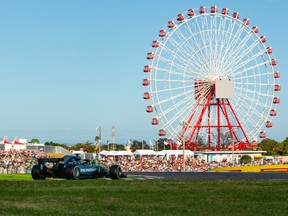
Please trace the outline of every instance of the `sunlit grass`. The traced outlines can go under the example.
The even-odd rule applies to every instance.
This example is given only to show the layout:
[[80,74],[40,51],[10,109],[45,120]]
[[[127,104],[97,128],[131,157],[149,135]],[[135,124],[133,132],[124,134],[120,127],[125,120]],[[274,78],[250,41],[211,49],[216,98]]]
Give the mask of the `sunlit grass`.
[[0,201],[0,211],[2,215],[175,215],[287,215],[288,207],[288,181],[247,180],[231,181],[215,180],[209,181],[170,179],[144,180],[136,180],[132,181],[122,180],[106,180],[102,179],[94,180],[86,180],[70,181],[64,180],[60,181],[56,180],[34,181],[23,175],[22,178],[30,181],[20,181],[17,179],[0,181],[0,188],[1,192]]

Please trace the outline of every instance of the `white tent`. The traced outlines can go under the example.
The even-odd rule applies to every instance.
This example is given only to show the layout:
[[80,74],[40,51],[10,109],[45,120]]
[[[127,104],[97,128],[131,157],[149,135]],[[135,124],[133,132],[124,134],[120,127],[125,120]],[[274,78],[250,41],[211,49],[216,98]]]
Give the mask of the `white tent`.
[[133,153],[130,151],[106,151],[104,150],[100,152],[100,155],[103,156],[133,156]]
[[117,151],[110,151],[105,155],[108,156],[116,156]]
[[165,152],[161,151],[159,152],[157,152],[157,156],[165,156]]
[[117,151],[116,154],[116,156],[133,156],[133,153],[130,151]]
[[107,155],[109,152],[105,150],[104,150],[99,153],[99,154],[103,156],[107,156]]
[[134,155],[138,155],[143,156],[141,155],[150,156],[150,155],[153,156],[157,155],[157,153],[155,151],[151,150],[136,150],[134,153]]
[[[177,158],[179,155],[183,155],[183,150],[164,150],[160,151],[161,155],[165,155],[167,160],[168,159],[170,159],[168,158],[172,155],[175,155]],[[193,152],[190,150],[185,150],[185,158],[190,157],[194,157],[194,152]]]

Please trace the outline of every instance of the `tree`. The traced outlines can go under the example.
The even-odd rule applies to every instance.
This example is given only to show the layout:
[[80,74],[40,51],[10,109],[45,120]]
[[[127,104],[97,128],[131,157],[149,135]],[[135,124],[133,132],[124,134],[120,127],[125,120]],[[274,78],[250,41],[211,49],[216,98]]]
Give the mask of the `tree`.
[[95,151],[95,147],[92,142],[87,141],[84,143],[78,143],[74,146],[73,146],[69,149],[73,150],[77,150],[84,149],[82,150],[88,153],[94,153]]
[[131,151],[136,151],[138,149],[142,149],[142,142],[141,142],[137,140],[133,140],[131,147]]
[[242,163],[247,164],[251,162],[252,160],[251,156],[247,155],[243,155],[240,160],[241,162]]
[[[156,145],[158,145],[158,148],[157,146],[158,151],[164,150],[165,141],[166,143],[167,141],[168,143],[167,138],[160,138],[158,139],[160,140],[156,141]],[[169,146],[165,146],[165,149],[170,149],[170,147]]]
[[39,144],[40,143],[39,139],[35,138],[33,138],[29,143],[35,144]]
[[[122,144],[114,144],[116,143],[113,144],[115,148],[114,150],[117,151],[121,151],[125,150],[125,146]],[[110,143],[105,144],[107,145],[102,145],[101,150],[105,150],[108,151],[108,149],[111,150],[112,144]],[[108,147],[109,144],[109,149]]]
[[283,150],[282,155],[288,155],[288,137],[286,137],[286,139],[282,142],[282,146]]
[[263,140],[258,144],[259,150],[267,151],[266,155],[281,155],[283,152],[283,148],[282,144],[272,139],[267,138]]

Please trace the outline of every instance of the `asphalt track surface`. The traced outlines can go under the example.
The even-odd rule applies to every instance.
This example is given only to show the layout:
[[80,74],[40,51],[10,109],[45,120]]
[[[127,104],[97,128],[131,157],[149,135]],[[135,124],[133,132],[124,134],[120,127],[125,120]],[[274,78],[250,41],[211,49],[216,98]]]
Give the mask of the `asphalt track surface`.
[[161,177],[167,179],[185,179],[206,180],[288,180],[288,172],[255,172],[202,172],[127,172],[127,174],[134,175],[148,176],[150,177],[154,176],[157,177]]

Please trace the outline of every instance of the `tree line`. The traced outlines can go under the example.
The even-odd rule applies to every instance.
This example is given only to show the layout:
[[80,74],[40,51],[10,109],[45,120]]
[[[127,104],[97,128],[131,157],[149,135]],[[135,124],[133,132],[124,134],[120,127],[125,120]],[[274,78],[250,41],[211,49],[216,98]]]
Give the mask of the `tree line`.
[[[284,156],[288,156],[288,136],[284,141],[280,142],[267,138],[262,140],[258,145],[258,150],[267,151],[266,155]],[[169,149],[170,148],[163,143],[168,140],[164,139],[166,138],[163,138],[158,140],[152,145],[154,146],[149,145],[145,140],[138,141],[140,140],[135,140],[131,141],[130,148],[131,151],[135,151],[138,149],[153,149],[157,151],[160,151],[165,149]],[[44,145],[51,146],[60,146],[70,151],[71,150],[81,150],[85,151],[89,153],[95,153],[96,149],[97,149],[95,143],[88,141],[82,143],[78,143],[74,145],[70,146],[60,143],[56,143],[51,141],[49,142],[45,142]],[[126,145],[128,144],[116,144],[108,143],[106,144],[102,144],[101,146],[101,150],[114,150],[118,151],[121,150],[125,150]],[[40,143],[38,139],[33,139],[28,143]]]

